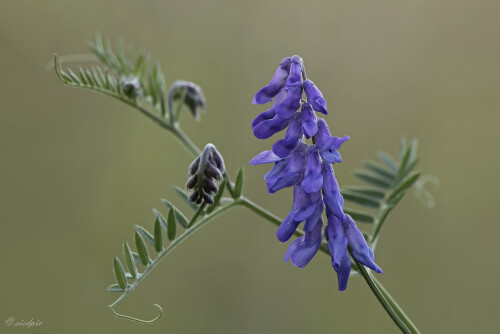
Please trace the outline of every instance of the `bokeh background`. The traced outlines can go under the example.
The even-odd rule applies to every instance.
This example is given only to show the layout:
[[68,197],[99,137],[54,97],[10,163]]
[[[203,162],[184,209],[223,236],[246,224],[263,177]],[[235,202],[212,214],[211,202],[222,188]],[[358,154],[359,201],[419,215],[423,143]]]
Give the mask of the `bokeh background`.
[[[1,226],[0,331],[4,333],[24,332],[28,329],[5,327],[7,318],[43,320],[43,326],[28,330],[41,333],[336,333],[395,333],[399,332],[361,279],[352,279],[347,292],[337,292],[336,276],[326,255],[320,254],[302,271],[282,261],[286,247],[275,239],[275,227],[242,208],[232,211],[206,227],[173,252],[145,282],[117,308],[119,312],[150,319],[155,313],[153,302],[164,306],[165,314],[162,320],[147,326],[114,318],[106,306],[117,296],[105,290],[113,282],[112,257],[121,253],[122,241],[132,241],[134,223],[151,228],[154,220],[151,207],[162,208],[160,197],[169,198],[184,208],[170,187],[184,184],[191,157],[164,131],[131,108],[102,95],[63,86],[46,66],[53,54],[86,54],[86,44],[97,31],[115,41],[123,37],[162,63],[168,84],[177,79],[192,80],[203,87],[209,109],[198,124],[185,112],[181,124],[199,146],[212,141],[225,156],[230,175],[273,142],[253,139],[249,122],[266,107],[251,105],[252,95],[268,81],[282,57],[298,54],[304,58],[309,77],[319,85],[328,101],[330,114],[326,118],[338,135],[349,134],[352,139],[341,150],[344,162],[335,168],[341,184],[358,184],[350,172],[381,149],[396,154],[400,136],[420,138],[421,171],[439,176],[441,186],[427,186],[436,198],[436,209],[424,209],[410,192],[387,221],[375,257],[385,273],[379,278],[424,333],[490,333],[498,331],[500,265],[497,246],[500,229],[498,214],[500,46],[498,42],[500,2],[492,0],[394,1],[204,1],[47,1],[5,0],[0,3],[0,222]],[[268,195],[262,178],[267,167],[246,167],[245,194],[284,218],[291,205],[291,191]]]

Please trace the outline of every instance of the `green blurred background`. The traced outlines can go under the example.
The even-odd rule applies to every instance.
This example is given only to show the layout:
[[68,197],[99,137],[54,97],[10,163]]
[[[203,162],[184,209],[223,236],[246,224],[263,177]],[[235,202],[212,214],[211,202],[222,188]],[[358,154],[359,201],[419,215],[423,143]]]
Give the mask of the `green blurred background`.
[[[106,306],[117,296],[105,290],[113,282],[112,257],[120,254],[123,240],[133,241],[133,223],[153,227],[152,207],[162,208],[161,196],[177,201],[170,185],[183,185],[191,158],[167,133],[129,107],[105,96],[63,86],[45,66],[54,54],[86,53],[86,43],[97,30],[114,41],[123,37],[162,63],[168,84],[179,78],[201,84],[208,102],[208,111],[197,124],[185,112],[182,126],[199,146],[212,141],[224,155],[232,176],[256,154],[273,143],[253,138],[249,122],[266,107],[251,105],[252,95],[269,80],[281,59],[294,53],[303,56],[309,76],[318,84],[327,99],[330,113],[326,118],[338,135],[349,134],[352,139],[341,150],[344,162],[335,168],[341,184],[357,184],[350,171],[381,148],[395,154],[400,136],[420,138],[421,170],[440,176],[441,187],[428,186],[438,203],[434,210],[424,209],[410,192],[388,220],[375,258],[385,272],[379,278],[424,333],[497,333],[500,266],[496,244],[500,230],[498,219],[498,118],[500,80],[499,1],[245,1],[49,1],[3,0],[0,4],[0,97],[0,220],[1,224],[0,333],[22,332],[28,329],[4,327],[7,318],[43,320],[43,326],[28,330],[41,333],[377,333],[398,332],[361,278],[351,279],[347,292],[338,293],[336,275],[327,257],[319,253],[303,271],[281,261],[287,247],[276,240],[275,226],[240,208],[211,223],[173,252],[147,280],[117,308],[119,312],[150,319],[155,313],[153,302],[164,306],[165,316],[149,327],[114,318]],[[291,191],[268,195],[262,178],[267,167],[246,167],[246,194],[284,218],[291,205]]]

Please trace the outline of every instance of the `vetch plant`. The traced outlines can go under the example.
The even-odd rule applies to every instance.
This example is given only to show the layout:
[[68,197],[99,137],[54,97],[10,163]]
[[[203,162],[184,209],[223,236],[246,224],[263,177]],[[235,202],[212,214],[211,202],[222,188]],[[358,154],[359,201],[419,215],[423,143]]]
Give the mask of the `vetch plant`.
[[[207,104],[200,86],[193,83],[177,80],[167,89],[159,64],[152,64],[146,54],[142,53],[133,61],[132,49],[120,45],[116,51],[97,34],[89,47],[101,64],[88,68],[62,69],[60,57],[55,56],[55,68],[58,78],[66,85],[96,91],[115,98],[138,110],[173,135],[194,159],[190,166],[186,166],[188,177],[180,183],[186,187],[174,187],[175,192],[194,212],[182,213],[171,200],[162,199],[164,211],[153,209],[154,218],[151,232],[143,226],[135,225],[134,244],[123,243],[123,260],[113,257],[113,270],[116,281],[107,290],[121,294],[109,307],[116,316],[142,323],[154,322],[163,314],[160,305],[160,314],[152,320],[144,320],[117,313],[115,307],[127,296],[132,293],[171,251],[206,224],[226,212],[237,207],[245,207],[262,218],[278,226],[276,236],[283,243],[296,236],[285,253],[284,260],[300,268],[306,267],[318,251],[327,254],[333,268],[337,273],[339,290],[345,290],[350,276],[362,276],[375,296],[398,327],[405,333],[418,333],[418,330],[394,299],[370,272],[383,273],[373,258],[382,228],[389,214],[410,189],[430,208],[435,203],[424,186],[426,182],[436,180],[430,176],[420,177],[420,173],[413,170],[418,162],[416,139],[409,144],[402,138],[398,160],[393,159],[388,153],[379,152],[381,163],[366,161],[364,170],[355,170],[353,174],[368,185],[340,187],[332,166],[342,161],[339,149],[349,136],[333,137],[324,117],[328,114],[326,99],[316,85],[307,78],[303,60],[298,56],[284,58],[268,85],[259,90],[252,99],[254,104],[273,103],[269,110],[263,112],[252,121],[252,132],[258,139],[266,139],[286,129],[284,137],[273,144],[271,150],[261,152],[250,161],[251,165],[272,163],[274,167],[264,176],[269,194],[285,188],[293,188],[293,201],[290,213],[282,220],[243,195],[244,173],[241,167],[233,183],[226,171],[225,158],[212,143],[207,143],[201,151],[181,129],[180,118],[183,104],[189,109],[191,114],[198,121]],[[344,200],[359,207],[351,208],[344,206]],[[365,225],[361,230],[356,223]],[[318,117],[317,112],[323,114],[323,118]]]

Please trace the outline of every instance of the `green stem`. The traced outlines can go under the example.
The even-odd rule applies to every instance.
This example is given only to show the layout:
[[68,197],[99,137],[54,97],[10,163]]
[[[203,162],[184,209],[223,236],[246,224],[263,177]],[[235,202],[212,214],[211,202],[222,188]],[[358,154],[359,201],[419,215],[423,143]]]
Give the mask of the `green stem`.
[[371,278],[385,298],[389,303],[394,310],[398,315],[399,317],[406,325],[411,330],[413,330],[413,333],[420,333],[416,327],[410,319],[404,312],[403,310],[389,293],[383,286],[375,277],[371,276]]
[[[401,309],[399,313],[395,309],[400,307],[395,302],[391,304],[386,298],[373,280],[371,275],[367,271],[364,266],[357,261],[353,257],[353,259],[357,266],[360,273],[363,277],[370,288],[382,306],[386,311],[391,318],[400,329],[404,333],[412,334],[415,333],[419,333],[415,326],[411,330],[406,323],[401,319],[399,314],[405,314]],[[352,253],[349,248],[349,250],[352,258]]]
[[156,268],[156,267],[166,255],[168,255],[174,248],[207,223],[219,215],[227,211],[233,207],[239,204],[237,201],[235,201],[215,211],[210,215],[205,217],[197,223],[190,228],[186,230],[183,234],[174,240],[172,242],[169,246],[161,251],[156,259],[153,261],[151,263],[137,280],[125,290],[121,296],[111,304],[108,306],[112,309],[130,293],[139,285],[150,272]]

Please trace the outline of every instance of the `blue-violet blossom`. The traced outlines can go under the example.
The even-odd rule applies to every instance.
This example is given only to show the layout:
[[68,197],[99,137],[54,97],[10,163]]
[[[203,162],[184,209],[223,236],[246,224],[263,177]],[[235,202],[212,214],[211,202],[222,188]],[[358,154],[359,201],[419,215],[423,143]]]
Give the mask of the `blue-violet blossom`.
[[[288,241],[302,222],[304,234],[290,243],[284,258],[285,262],[290,260],[293,265],[302,268],[308,264],[320,248],[324,234],[331,257],[331,263],[338,276],[339,291],[346,290],[351,267],[348,246],[354,259],[378,273],[383,271],[375,264],[373,253],[352,218],[343,211],[344,202],[331,164],[343,162],[339,151],[341,145],[350,138],[346,136],[341,138],[332,136],[325,120],[317,117],[316,111],[327,115],[327,103],[321,92],[311,80],[306,79],[303,60],[297,55],[283,59],[268,85],[260,89],[253,98],[253,104],[263,104],[274,101],[270,109],[261,113],[252,121],[252,129],[256,138],[266,139],[288,127],[284,138],[274,143],[271,150],[261,152],[250,161],[250,165],[274,163],[273,167],[264,177],[270,194],[284,188],[293,187],[293,202],[291,210],[279,227],[276,234],[279,241],[284,242]],[[323,212],[325,208],[327,223],[323,231]],[[312,138],[312,145],[305,144],[306,139]],[[301,98],[305,92],[306,99]]]

